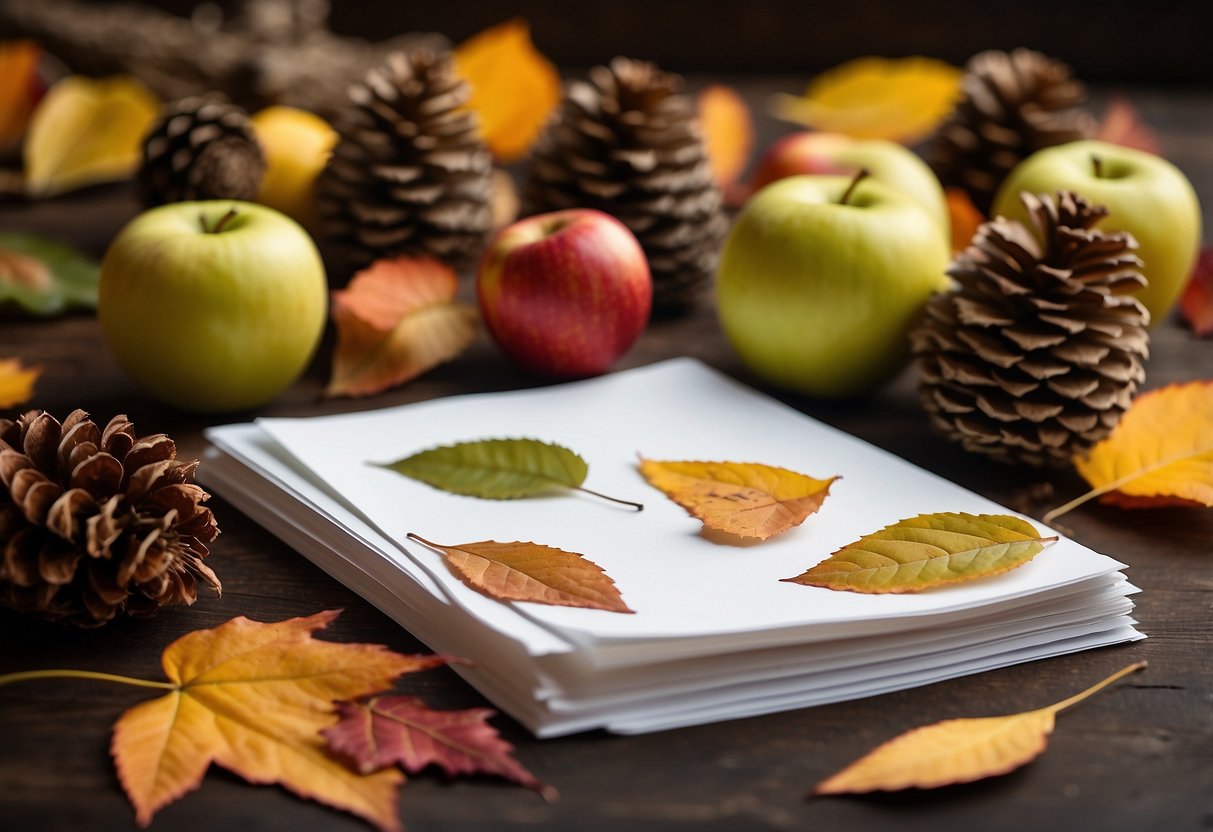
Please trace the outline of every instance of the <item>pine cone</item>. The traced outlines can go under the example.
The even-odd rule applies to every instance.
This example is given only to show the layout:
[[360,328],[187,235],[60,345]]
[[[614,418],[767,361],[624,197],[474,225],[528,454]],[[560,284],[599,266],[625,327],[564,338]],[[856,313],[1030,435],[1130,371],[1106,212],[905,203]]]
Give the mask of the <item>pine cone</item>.
[[360,268],[382,257],[430,255],[457,267],[476,259],[493,222],[490,206],[492,166],[490,153],[480,136],[477,117],[465,107],[471,90],[456,72],[451,54],[423,51],[392,53],[385,67],[369,72],[364,82],[350,89],[350,104],[334,125],[342,137],[318,183],[318,203],[322,232],[342,248],[353,268]]
[[1039,149],[1091,136],[1095,126],[1094,117],[1081,107],[1087,96],[1085,85],[1073,76],[1070,66],[1037,52],[1022,48],[1009,53],[991,49],[977,54],[968,62],[962,82],[962,97],[938,130],[928,153],[931,164],[945,186],[964,188],[981,211],[988,215],[996,190],[1012,168]]
[[711,173],[704,143],[696,125],[693,102],[684,93],[681,77],[661,72],[655,65],[617,57],[609,65],[592,68],[588,81],[571,82],[557,115],[535,146],[524,191],[525,212],[534,213],[580,207],[597,209],[617,217],[636,235],[648,256],[654,287],[653,304],[655,312],[675,312],[689,307],[714,273],[726,227],[721,195]]
[[77,409],[61,424],[46,412],[32,411],[14,421],[0,418],[0,605],[83,626],[100,626],[121,611],[134,616],[150,615],[164,605],[194,603],[198,578],[219,593],[219,579],[202,561],[219,531],[211,511],[202,505],[210,496],[191,481],[199,462],[176,461],[176,444],[163,434],[138,438],[124,415],[113,418],[103,430]]
[[959,283],[957,290],[936,296],[928,305],[924,322],[911,338],[921,369],[920,395],[935,427],[968,449],[1007,462],[1060,466],[1108,435],[1127,409],[1144,375],[1143,363],[1148,356],[1148,311],[1132,294],[1145,285],[1132,236],[1124,232],[1108,234],[1092,229],[1108,212],[1069,192],[1056,198],[1021,194],[1035,227],[1036,236],[1018,222],[1001,217],[984,224],[948,272]]
[[174,202],[217,199],[251,200],[257,194],[266,170],[265,156],[245,112],[216,94],[181,99],[167,106],[144,140],[143,161],[137,177],[137,187],[144,204],[150,206]]

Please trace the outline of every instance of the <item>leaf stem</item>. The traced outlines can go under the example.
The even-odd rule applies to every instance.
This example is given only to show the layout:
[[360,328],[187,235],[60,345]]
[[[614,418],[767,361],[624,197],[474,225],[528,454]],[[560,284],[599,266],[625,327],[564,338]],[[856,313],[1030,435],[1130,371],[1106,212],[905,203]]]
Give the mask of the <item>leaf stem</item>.
[[1109,685],[1130,674],[1147,667],[1148,663],[1144,660],[1129,665],[1100,682],[1077,694],[1044,709],[1056,713],[1061,711],[1088,698]]
[[414,533],[410,532],[406,534],[406,538],[414,540],[436,550],[444,550],[448,548],[432,542]]
[[1213,449],[1212,445],[1207,448],[1199,448],[1192,452],[1183,452],[1138,469],[1123,476],[1112,482],[1094,489],[1046,513],[1042,518],[1041,522],[1048,524],[1054,519],[1067,513],[1094,498],[1118,489],[1129,482],[1172,464],[1206,453]]
[[50,669],[46,670],[29,671],[0,675],[0,686],[18,682],[57,678],[72,678],[114,682],[135,686],[171,690],[175,690],[179,687],[175,683],[154,681],[100,672],[66,669]]
[[578,486],[574,489],[605,500],[633,507],[638,511],[643,511],[644,505],[640,503],[612,497],[590,489]]

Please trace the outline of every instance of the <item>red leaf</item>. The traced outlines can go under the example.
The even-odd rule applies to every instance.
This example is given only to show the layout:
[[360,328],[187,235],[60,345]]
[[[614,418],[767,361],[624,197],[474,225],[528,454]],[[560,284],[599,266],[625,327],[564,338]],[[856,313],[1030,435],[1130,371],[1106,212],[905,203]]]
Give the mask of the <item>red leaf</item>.
[[1213,247],[1206,247],[1201,251],[1192,275],[1179,302],[1179,308],[1183,319],[1198,337],[1205,338],[1213,336]]
[[334,753],[350,759],[361,773],[367,774],[397,763],[412,775],[432,764],[440,766],[448,775],[473,774],[494,774],[534,790],[549,801],[557,797],[556,789],[541,782],[509,754],[513,749],[486,720],[496,713],[488,708],[442,711],[430,710],[418,696],[379,696],[362,703],[346,702],[338,703],[339,722],[322,732]]
[[1108,142],[1137,149],[1157,155],[1160,154],[1159,141],[1153,129],[1143,120],[1138,112],[1123,95],[1112,98],[1095,138]]

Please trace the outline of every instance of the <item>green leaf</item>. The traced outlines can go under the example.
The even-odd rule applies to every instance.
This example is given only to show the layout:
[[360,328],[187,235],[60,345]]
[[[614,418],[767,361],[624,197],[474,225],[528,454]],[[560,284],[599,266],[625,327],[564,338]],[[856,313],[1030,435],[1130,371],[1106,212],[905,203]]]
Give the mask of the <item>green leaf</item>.
[[587,463],[579,456],[565,447],[532,439],[489,439],[433,448],[383,466],[411,478],[419,480],[439,489],[459,494],[490,499],[512,499],[532,496],[561,488],[576,489],[584,482],[588,472]]
[[997,575],[1027,563],[1056,537],[1043,538],[1030,523],[1012,516],[958,513],[936,513],[903,520],[848,545],[797,577],[782,580],[803,585],[873,594],[914,592],[929,588]]
[[18,313],[35,316],[53,316],[74,308],[95,308],[97,304],[99,266],[69,246],[36,235],[9,232],[0,234],[0,313]]

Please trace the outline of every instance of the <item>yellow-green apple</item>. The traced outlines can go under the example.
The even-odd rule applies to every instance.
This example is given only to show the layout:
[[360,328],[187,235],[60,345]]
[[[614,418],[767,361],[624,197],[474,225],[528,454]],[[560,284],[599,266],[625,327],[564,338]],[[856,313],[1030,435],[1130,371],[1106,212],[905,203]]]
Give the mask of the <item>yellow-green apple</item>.
[[853,175],[862,168],[868,170],[874,180],[889,186],[914,200],[940,227],[944,238],[950,241],[950,219],[944,191],[940,182],[926,163],[913,152],[902,145],[884,140],[858,139],[841,134],[809,131],[802,131],[788,135],[770,147],[758,164],[752,178],[751,187],[756,191],[779,179],[795,175],[845,174]]
[[642,247],[626,226],[605,213],[587,209],[574,209],[529,217],[504,228],[494,237],[478,267],[477,298],[487,328],[504,352],[529,371],[556,377],[580,377],[603,373],[632,345],[647,325],[652,295],[651,275]]
[[945,288],[950,249],[932,219],[913,200],[874,180],[836,176],[798,176],[781,180],[760,191],[742,210],[725,244],[717,276],[717,311],[724,332],[745,363],[761,377],[789,389],[821,397],[848,396],[867,390],[898,371],[908,357],[907,331],[932,293]]
[[105,339],[120,365],[155,398],[184,409],[205,412],[239,411],[266,403],[288,386],[305,370],[324,329],[327,304],[327,285],[323,263],[310,237],[295,221],[265,206],[231,200],[169,204],[144,212],[123,228],[108,248],[102,264],[99,294],[99,315]]
[[1127,231],[1136,238],[1148,285],[1136,295],[1150,311],[1154,323],[1162,320],[1174,304],[1192,272],[1201,239],[1201,211],[1195,191],[1183,173],[1169,161],[1144,151],[1093,140],[1083,140],[1059,145],[1036,152],[1013,169],[999,189],[993,204],[993,214],[1018,220],[1032,227],[1018,195],[1023,191],[1052,194],[1061,191],[1073,191],[1110,211],[1099,227],[1104,232]]

